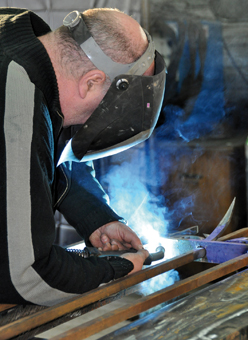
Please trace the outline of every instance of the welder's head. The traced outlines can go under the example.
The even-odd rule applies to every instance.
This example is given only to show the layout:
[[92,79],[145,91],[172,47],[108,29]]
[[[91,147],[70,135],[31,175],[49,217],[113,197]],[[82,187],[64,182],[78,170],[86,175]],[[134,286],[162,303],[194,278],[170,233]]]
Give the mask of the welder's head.
[[[109,89],[97,108],[83,125],[75,126],[76,133],[68,143],[63,151],[58,164],[67,161],[74,161],[81,162],[108,156],[125,150],[143,141],[149,137],[154,129],[159,115],[163,99],[165,84],[165,63],[161,55],[155,50],[153,42],[149,34],[144,29],[148,42],[148,47],[141,57],[133,63],[127,64],[117,63],[104,53],[92,36],[85,23],[83,14],[77,11],[73,11],[66,16],[63,23],[70,31],[73,38],[80,46],[84,53],[99,70],[103,71],[111,81]],[[150,76],[143,75],[150,68],[153,62],[155,62],[154,75]]]

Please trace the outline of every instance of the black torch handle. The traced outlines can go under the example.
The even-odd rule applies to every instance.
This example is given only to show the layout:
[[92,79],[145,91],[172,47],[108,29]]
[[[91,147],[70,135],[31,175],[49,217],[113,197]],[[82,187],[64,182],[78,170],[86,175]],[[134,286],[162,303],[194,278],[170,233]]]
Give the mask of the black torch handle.
[[[144,265],[151,265],[152,262],[160,260],[164,258],[165,249],[161,246],[160,246],[156,248],[156,252],[154,253],[150,253],[149,255],[144,262]],[[130,253],[136,253],[137,251],[136,249],[132,248],[131,248],[127,250],[106,251],[100,251],[99,257],[100,256],[102,257],[107,256],[119,256],[123,254]],[[88,249],[91,247],[87,247]]]
[[[105,257],[110,256],[119,256],[126,253],[136,253],[137,251],[136,249],[132,248],[131,248],[127,250],[105,251],[101,251],[94,247],[86,247],[82,250],[76,249],[65,249],[69,252],[77,253],[80,256],[87,258],[91,256]],[[151,265],[152,262],[160,260],[164,258],[165,249],[161,246],[160,246],[156,248],[156,252],[154,253],[150,253],[149,255],[144,262],[144,265]]]

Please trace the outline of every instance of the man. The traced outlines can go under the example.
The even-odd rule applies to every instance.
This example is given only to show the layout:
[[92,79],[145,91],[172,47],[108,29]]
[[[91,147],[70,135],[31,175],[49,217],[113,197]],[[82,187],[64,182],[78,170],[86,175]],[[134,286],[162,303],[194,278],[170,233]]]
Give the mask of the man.
[[[24,9],[0,8],[0,83],[1,103],[1,178],[0,197],[1,203],[0,220],[1,264],[0,303],[10,303],[51,305],[92,289],[103,283],[141,269],[148,252],[144,250],[138,237],[109,206],[106,196],[94,177],[94,172],[89,162],[81,163],[82,158],[86,160],[97,158],[103,146],[105,153],[114,148],[125,148],[148,137],[155,125],[159,105],[162,99],[163,78],[153,86],[154,61],[149,52],[147,35],[133,19],[116,10],[89,10],[81,14],[75,11],[64,19],[64,25],[54,32],[35,14]],[[138,250],[136,254],[127,253],[121,257],[84,259],[53,244],[55,235],[54,212],[57,208],[86,241],[104,250],[113,250],[134,248]],[[147,105],[147,113],[148,127],[134,135],[135,125],[125,119],[119,132],[114,134],[117,118],[122,116],[117,109],[125,107],[125,99],[133,85],[132,80],[142,84],[141,78],[147,79],[146,89],[161,87],[155,115],[151,109],[154,94]],[[71,158],[61,159],[62,144],[73,137],[67,145],[76,162],[71,162]],[[115,85],[116,75],[130,73],[139,75],[122,78]],[[147,61],[135,63],[144,56]],[[101,57],[107,60],[101,67]],[[124,98],[122,102],[115,102],[116,98]],[[74,125],[78,131],[74,137]],[[123,126],[128,123],[127,133]],[[122,66],[123,70],[112,71]],[[117,139],[117,147],[112,139]],[[60,166],[56,166],[60,156]]]

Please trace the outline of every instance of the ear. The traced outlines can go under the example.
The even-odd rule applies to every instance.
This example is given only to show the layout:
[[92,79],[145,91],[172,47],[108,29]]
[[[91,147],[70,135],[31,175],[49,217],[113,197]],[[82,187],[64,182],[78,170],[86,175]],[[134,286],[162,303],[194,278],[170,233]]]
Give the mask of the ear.
[[78,86],[79,86],[79,93],[81,98],[84,99],[90,90],[91,91],[101,89],[103,84],[105,83],[106,77],[105,73],[103,71],[96,69],[97,70],[92,70],[88,72],[80,78]]

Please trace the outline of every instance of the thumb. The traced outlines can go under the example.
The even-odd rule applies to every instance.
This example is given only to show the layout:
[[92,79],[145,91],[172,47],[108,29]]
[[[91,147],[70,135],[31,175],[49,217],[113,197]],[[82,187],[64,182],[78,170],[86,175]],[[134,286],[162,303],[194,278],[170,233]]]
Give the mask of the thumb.
[[138,254],[139,254],[144,258],[144,262],[145,260],[149,255],[149,252],[145,249],[142,247],[142,249],[139,249],[137,253]]

